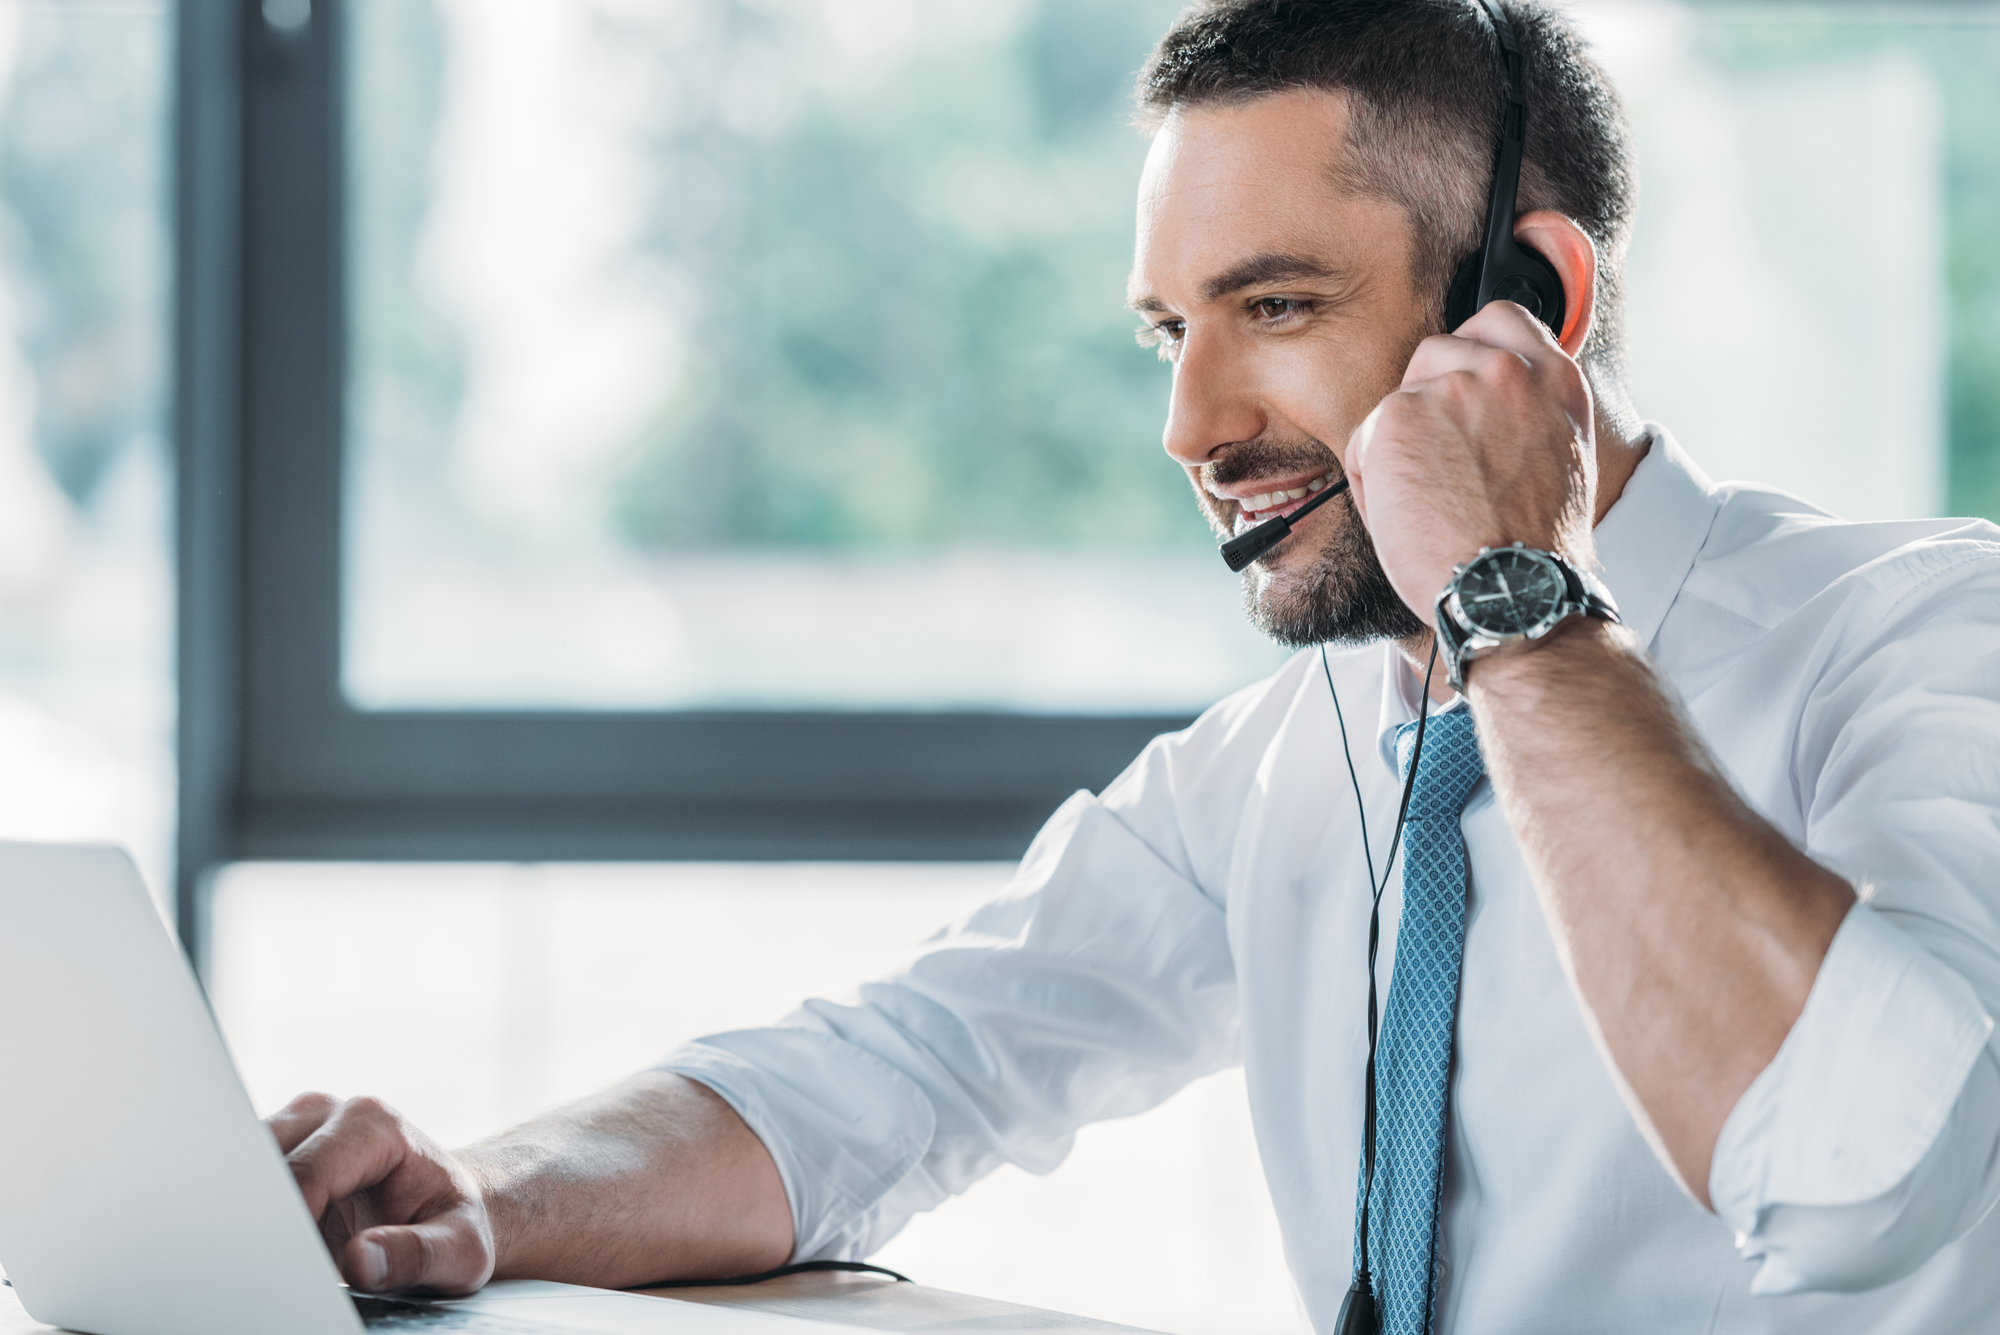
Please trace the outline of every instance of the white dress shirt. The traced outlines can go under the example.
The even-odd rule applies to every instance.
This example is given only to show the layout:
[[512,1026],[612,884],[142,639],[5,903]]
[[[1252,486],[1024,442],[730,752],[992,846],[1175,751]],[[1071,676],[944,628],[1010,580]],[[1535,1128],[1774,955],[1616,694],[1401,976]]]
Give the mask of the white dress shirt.
[[[1483,779],[1462,814],[1471,879],[1443,1174],[1436,1330],[1443,1332],[1946,1332],[2000,1330],[2000,1086],[1990,1015],[2000,1014],[2000,530],[1976,521],[1845,524],[1777,491],[1713,483],[1656,427],[1649,453],[1596,533],[1603,578],[1738,791],[1768,822],[1860,889],[1793,1032],[1727,1120],[1712,1165],[1713,1215],[1691,1200],[1641,1135],[1567,981],[1513,835]],[[1005,894],[930,939],[888,976],[839,1001],[811,1001],[774,1028],[718,1035],[681,1049],[665,1063],[720,1092],[770,1147],[791,1199],[799,1259],[860,1256],[1005,1161],[1044,1172],[1063,1159],[1080,1124],[1141,1112],[1203,1074],[1240,1061],[1291,1268],[1317,1327],[1328,1331],[1351,1276],[1365,1048],[1367,877],[1334,704],[1312,651],[1151,746],[1099,796],[1079,792],[1052,816]],[[1393,730],[1414,715],[1416,681],[1391,648],[1378,646],[1330,656],[1379,859],[1398,805]],[[1392,975],[1399,888],[1384,896],[1383,996]]]

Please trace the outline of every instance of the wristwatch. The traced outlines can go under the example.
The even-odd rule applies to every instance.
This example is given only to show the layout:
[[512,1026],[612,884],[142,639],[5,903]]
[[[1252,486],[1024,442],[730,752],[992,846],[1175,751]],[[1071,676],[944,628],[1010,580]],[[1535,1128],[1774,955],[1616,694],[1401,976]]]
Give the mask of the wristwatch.
[[1557,555],[1516,542],[1509,547],[1484,548],[1471,560],[1454,568],[1453,577],[1436,600],[1436,622],[1439,645],[1453,689],[1463,692],[1465,664],[1504,645],[1540,640],[1575,614],[1620,623],[1617,606],[1599,580]]

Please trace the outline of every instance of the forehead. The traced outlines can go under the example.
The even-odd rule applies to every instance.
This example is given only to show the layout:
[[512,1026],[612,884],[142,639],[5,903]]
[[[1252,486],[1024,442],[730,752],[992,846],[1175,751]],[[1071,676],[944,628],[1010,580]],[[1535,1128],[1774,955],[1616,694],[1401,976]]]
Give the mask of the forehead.
[[1337,92],[1299,91],[1264,96],[1242,104],[1174,109],[1156,133],[1140,183],[1133,295],[1138,300],[1156,296],[1179,305],[1207,279],[1259,255],[1297,255],[1318,259],[1331,269],[1371,268],[1383,244],[1400,252],[1405,224],[1401,211],[1389,203],[1341,189],[1349,117],[1346,98]]

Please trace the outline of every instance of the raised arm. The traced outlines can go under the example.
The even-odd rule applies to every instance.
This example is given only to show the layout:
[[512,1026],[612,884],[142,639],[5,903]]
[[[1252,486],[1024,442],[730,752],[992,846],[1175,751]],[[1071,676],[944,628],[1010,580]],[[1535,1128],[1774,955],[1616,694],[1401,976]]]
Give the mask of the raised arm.
[[792,1214],[771,1155],[730,1106],[700,1083],[654,1070],[457,1152],[447,1152],[380,1100],[303,1094],[268,1120],[346,1281],[357,1290],[467,1294],[493,1278],[528,1276],[617,1289],[660,1280],[753,1274],[784,1264],[792,1251]]
[[[1711,1159],[1727,1118],[1799,1019],[1827,951],[1856,897],[1846,882],[1789,843],[1730,788],[1630,633],[1599,621],[1574,621],[1537,646],[1474,661],[1465,675],[1488,770],[1536,885],[1559,952],[1641,1125],[1695,1198],[1708,1205]],[[1577,362],[1519,307],[1496,302],[1454,335],[1425,341],[1403,383],[1355,434],[1346,457],[1356,496],[1393,584],[1426,622],[1456,563],[1517,540],[1592,565],[1592,527],[1618,492],[1602,484],[1589,387]]]
[[1466,677],[1496,793],[1520,839],[1568,970],[1651,1133],[1694,1198],[1708,1205],[1711,1158],[1729,1114],[1777,1052],[1804,1008],[1822,962],[1855,896],[1847,882],[1800,851],[1745,804],[1715,767],[1627,631],[1593,621],[1566,627],[1545,650],[1475,663]]

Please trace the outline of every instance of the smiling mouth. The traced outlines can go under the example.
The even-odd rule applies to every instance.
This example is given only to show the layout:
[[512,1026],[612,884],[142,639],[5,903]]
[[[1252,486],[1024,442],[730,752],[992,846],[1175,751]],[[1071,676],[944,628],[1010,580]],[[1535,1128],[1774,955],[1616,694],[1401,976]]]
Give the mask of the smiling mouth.
[[1237,500],[1239,508],[1236,516],[1235,531],[1239,534],[1265,521],[1292,513],[1314,494],[1331,484],[1336,472],[1330,471],[1302,486],[1259,494]]

